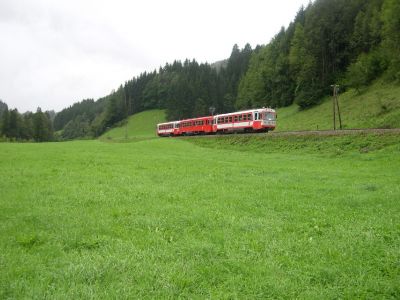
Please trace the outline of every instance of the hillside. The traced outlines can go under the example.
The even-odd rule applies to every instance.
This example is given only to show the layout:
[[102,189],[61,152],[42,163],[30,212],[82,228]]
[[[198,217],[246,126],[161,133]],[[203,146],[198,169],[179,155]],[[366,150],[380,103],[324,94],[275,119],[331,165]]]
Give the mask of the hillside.
[[[340,95],[339,99],[343,128],[400,128],[400,86],[390,85],[378,81],[360,94],[352,89]],[[326,97],[321,104],[306,110],[299,110],[298,106],[294,104],[288,107],[280,108],[277,110],[278,116],[278,125],[276,131],[313,130],[320,129],[318,130],[332,129],[332,97]],[[136,114],[130,117],[128,123],[128,139],[131,138],[155,137],[155,124],[165,121],[165,110],[151,110]],[[125,139],[125,130],[124,121],[122,126],[113,128],[100,137],[102,139]]]
[[[165,121],[165,110],[149,110],[133,115],[128,118],[128,126],[127,130],[128,134],[128,138],[147,138],[156,136],[156,124]],[[121,126],[113,128],[109,130],[100,137],[102,139],[114,139],[118,140],[121,139],[125,139],[125,134],[126,130],[125,123],[123,121]]]
[[[340,106],[343,128],[400,128],[400,86],[390,85],[378,81],[359,94],[353,88],[339,96]],[[321,104],[306,110],[299,111],[297,104],[278,109],[278,124],[277,131],[329,129],[333,129],[332,108],[332,97],[326,97]]]

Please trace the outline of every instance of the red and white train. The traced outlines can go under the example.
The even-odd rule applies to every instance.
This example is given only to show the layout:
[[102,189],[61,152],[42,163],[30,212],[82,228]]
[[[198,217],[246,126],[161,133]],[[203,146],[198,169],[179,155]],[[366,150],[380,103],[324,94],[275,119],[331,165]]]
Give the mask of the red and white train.
[[191,135],[210,134],[223,133],[246,132],[267,132],[275,129],[276,125],[276,110],[269,108],[262,108],[258,109],[255,109],[230,113],[216,115],[169,122],[157,124],[157,132],[158,136],[174,136]]

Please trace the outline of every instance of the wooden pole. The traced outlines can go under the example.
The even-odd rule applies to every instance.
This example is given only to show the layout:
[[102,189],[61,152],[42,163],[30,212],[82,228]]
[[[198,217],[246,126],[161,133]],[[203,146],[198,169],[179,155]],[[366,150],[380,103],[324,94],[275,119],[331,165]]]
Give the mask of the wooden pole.
[[342,130],[342,124],[340,111],[339,104],[339,100],[338,96],[339,98],[338,93],[339,87],[337,84],[336,89],[336,102],[338,113],[339,122],[340,130]]
[[335,106],[336,90],[336,85],[331,85],[332,88],[333,86],[333,104],[332,102],[333,106],[333,129],[336,130],[336,115],[335,117],[336,110]]

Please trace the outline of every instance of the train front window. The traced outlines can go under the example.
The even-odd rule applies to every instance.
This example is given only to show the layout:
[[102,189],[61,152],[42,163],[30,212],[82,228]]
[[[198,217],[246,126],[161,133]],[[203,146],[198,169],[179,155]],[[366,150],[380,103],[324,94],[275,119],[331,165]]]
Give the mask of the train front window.
[[268,112],[264,114],[264,119],[270,121],[274,121],[275,119],[275,114]]

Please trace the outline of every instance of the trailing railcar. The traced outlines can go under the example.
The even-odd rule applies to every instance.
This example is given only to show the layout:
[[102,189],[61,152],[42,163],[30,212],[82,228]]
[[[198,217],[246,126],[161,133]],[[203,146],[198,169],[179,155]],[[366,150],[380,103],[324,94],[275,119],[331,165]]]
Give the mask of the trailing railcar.
[[176,123],[180,123],[178,122],[170,122],[166,123],[163,123],[157,124],[157,132],[158,136],[171,136],[175,135],[174,132],[176,129]]

